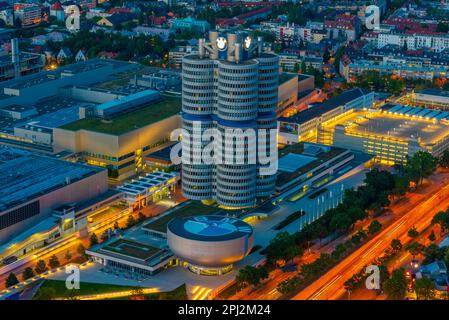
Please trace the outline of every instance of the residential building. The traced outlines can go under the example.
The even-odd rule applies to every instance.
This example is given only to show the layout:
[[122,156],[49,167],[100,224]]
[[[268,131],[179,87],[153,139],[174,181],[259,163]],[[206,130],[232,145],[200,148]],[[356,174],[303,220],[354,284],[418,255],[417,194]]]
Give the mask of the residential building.
[[171,24],[171,29],[176,31],[177,30],[183,30],[192,31],[196,32],[203,33],[209,30],[210,26],[208,22],[206,21],[201,20],[197,20],[190,16],[189,17],[182,19],[174,19]]
[[40,5],[32,3],[14,3],[14,18],[20,20],[22,26],[26,26],[24,27],[35,25],[41,22],[42,18],[42,11]]

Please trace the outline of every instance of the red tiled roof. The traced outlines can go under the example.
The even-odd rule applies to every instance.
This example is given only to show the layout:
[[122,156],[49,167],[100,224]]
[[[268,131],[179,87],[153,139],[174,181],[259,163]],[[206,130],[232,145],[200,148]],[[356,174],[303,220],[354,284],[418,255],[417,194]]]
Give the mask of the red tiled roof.
[[53,5],[52,3],[51,10],[56,11],[63,11],[62,5],[61,5],[59,1],[56,1]]

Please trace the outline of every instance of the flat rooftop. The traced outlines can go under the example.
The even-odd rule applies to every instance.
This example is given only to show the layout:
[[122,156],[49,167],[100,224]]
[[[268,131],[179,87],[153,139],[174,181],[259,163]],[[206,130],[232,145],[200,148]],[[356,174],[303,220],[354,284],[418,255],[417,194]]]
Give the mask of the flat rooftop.
[[[345,152],[348,150],[332,146],[323,146],[323,145],[307,143],[308,144],[301,143],[297,143],[285,147],[278,152],[279,162],[283,163],[282,159],[286,157],[287,160],[299,160],[299,164],[289,165],[285,167],[279,166],[279,172],[276,179],[276,186],[280,187],[293,180],[310,171],[340,154]],[[285,171],[281,170],[285,168]]]
[[120,239],[107,245],[101,248],[100,251],[106,251],[115,253],[129,257],[141,260],[146,260],[151,258],[163,250],[159,249],[161,248],[157,248],[144,243],[129,240],[125,239]]
[[333,124],[333,125],[340,124],[345,126],[347,134],[372,135],[391,138],[403,141],[407,141],[412,138],[420,139],[420,143],[426,145],[432,145],[445,136],[449,135],[449,125],[441,121],[427,119],[400,115],[396,115],[385,112],[354,112]]
[[193,201],[181,206],[175,209],[169,213],[165,215],[159,217],[145,225],[141,228],[148,230],[152,230],[165,233],[167,229],[167,225],[172,219],[177,218],[183,218],[193,216],[216,214],[222,210],[216,207],[203,205],[201,202]]
[[81,130],[93,131],[107,134],[118,135],[140,128],[141,128],[179,113],[181,110],[181,98],[167,97],[164,100],[141,108],[141,109],[125,114],[112,119],[111,121],[105,122],[99,119],[83,119],[66,125],[61,127],[62,129],[74,131]]
[[417,94],[421,94],[432,95],[442,97],[449,98],[449,91],[445,91],[437,89],[427,88],[429,89],[424,89],[416,92]]
[[14,126],[17,127],[33,130],[33,128],[44,128],[51,129],[59,127],[79,120],[79,107],[75,105],[67,108],[60,109],[56,111],[31,118],[31,119],[25,122],[19,122]]
[[298,74],[292,73],[288,73],[284,72],[279,74],[279,85],[280,85],[296,77],[298,77]]
[[71,183],[78,181],[104,170],[99,168],[89,166],[77,163],[73,163],[12,148],[0,148],[0,212],[9,208],[31,200],[66,185],[68,180]]

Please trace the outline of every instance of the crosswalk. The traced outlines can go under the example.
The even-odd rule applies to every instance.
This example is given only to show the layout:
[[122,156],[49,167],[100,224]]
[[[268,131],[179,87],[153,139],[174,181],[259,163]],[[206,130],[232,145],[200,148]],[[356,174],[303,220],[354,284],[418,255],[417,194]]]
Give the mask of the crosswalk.
[[198,286],[194,286],[191,291],[192,296],[192,300],[205,300],[209,297],[208,296],[212,290],[212,289],[205,287]]

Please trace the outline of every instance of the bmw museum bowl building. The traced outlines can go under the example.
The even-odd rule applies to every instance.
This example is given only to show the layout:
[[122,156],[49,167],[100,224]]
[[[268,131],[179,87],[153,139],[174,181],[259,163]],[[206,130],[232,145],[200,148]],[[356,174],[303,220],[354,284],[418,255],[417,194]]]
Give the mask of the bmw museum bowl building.
[[232,270],[233,263],[241,260],[249,253],[252,248],[254,236],[252,227],[244,221],[234,218],[210,215],[212,216],[198,216],[183,218],[175,218],[167,225],[167,236],[168,244],[171,250],[178,258],[180,264],[195,273],[205,275],[219,275],[224,274]]

